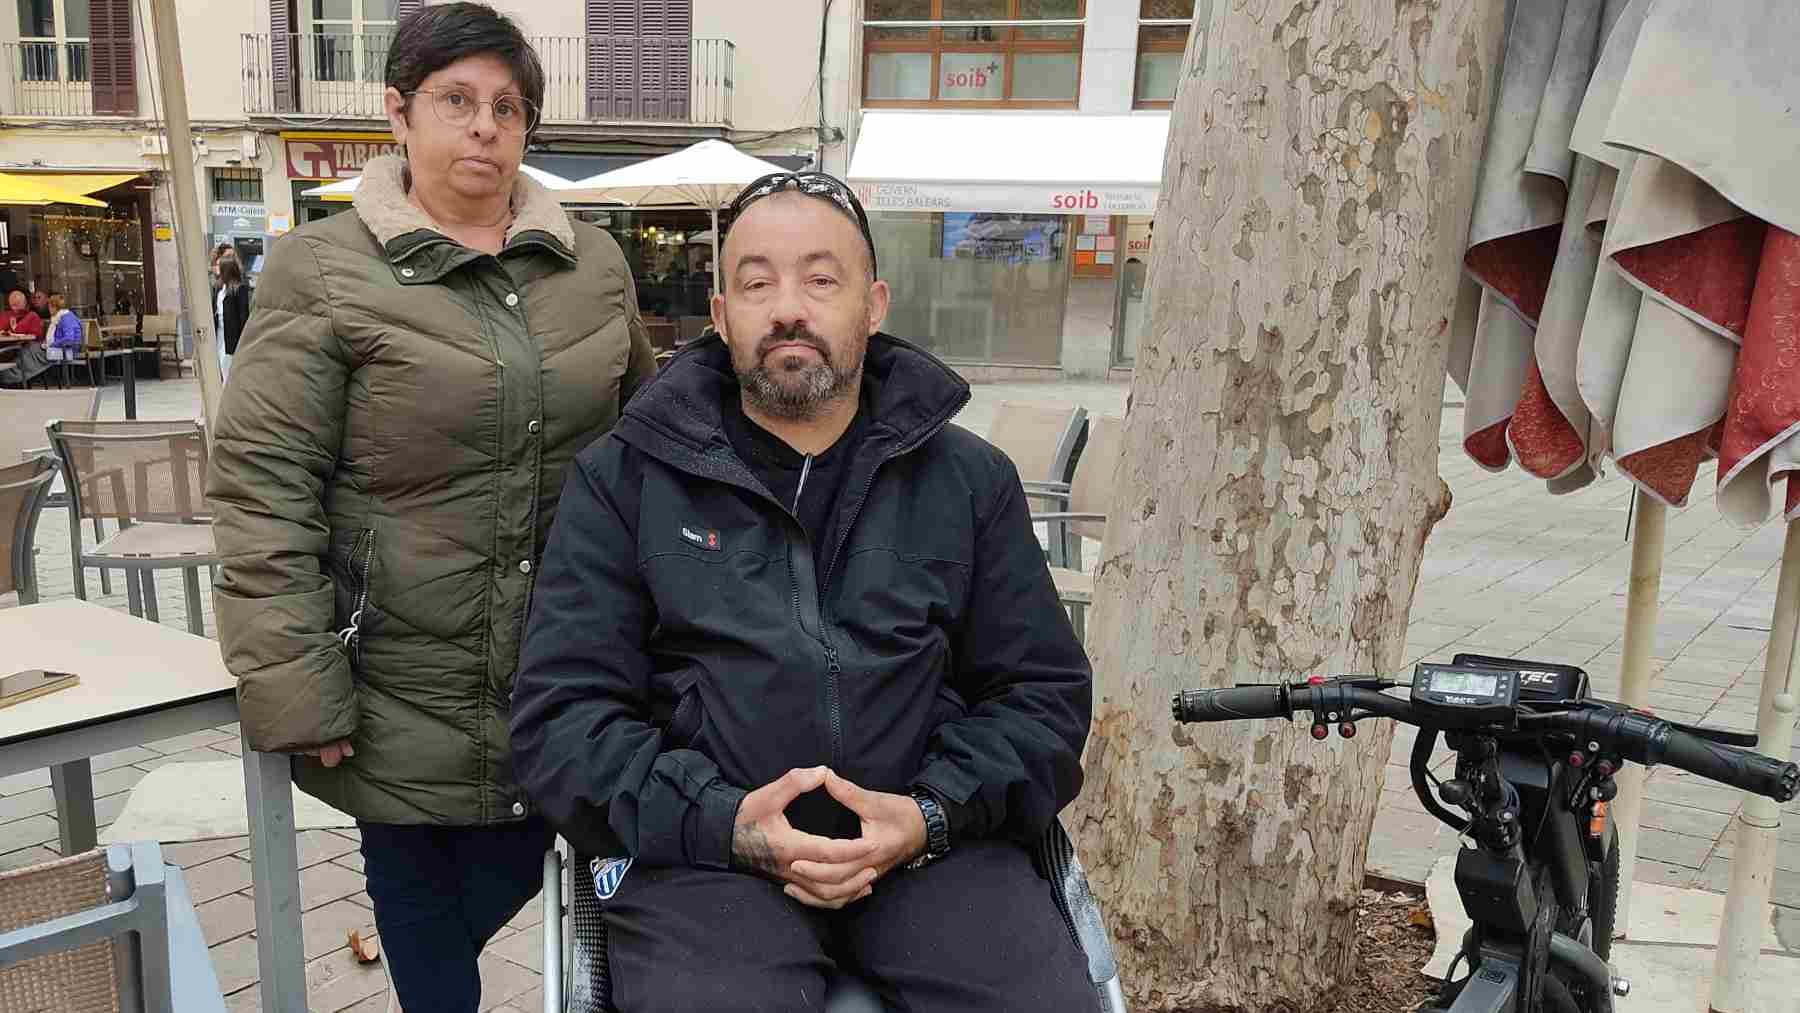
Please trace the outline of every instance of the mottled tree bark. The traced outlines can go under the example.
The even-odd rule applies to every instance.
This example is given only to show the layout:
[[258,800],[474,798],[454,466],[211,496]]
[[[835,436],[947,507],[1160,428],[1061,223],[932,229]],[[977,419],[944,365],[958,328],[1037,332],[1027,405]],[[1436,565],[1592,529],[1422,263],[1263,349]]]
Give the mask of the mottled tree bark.
[[1134,376],[1124,447],[1089,626],[1098,679],[1086,787],[1070,821],[1115,935],[1133,1009],[1308,1008],[1349,972],[1353,912],[1393,728],[1367,721],[1356,739],[1314,743],[1303,724],[1267,722],[1175,727],[1167,705],[1173,690],[1341,673],[1396,672],[1425,539],[1450,502],[1436,464],[1448,331],[1504,26],[1505,0],[1201,0],[1172,117],[1150,285],[1150,318]]

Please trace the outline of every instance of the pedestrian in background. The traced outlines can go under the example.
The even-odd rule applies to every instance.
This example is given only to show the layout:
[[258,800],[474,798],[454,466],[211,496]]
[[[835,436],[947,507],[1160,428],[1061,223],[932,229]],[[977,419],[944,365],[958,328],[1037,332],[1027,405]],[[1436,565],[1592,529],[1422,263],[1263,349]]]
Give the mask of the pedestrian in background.
[[222,381],[228,379],[231,361],[248,318],[251,304],[251,290],[244,281],[242,267],[235,256],[222,257],[219,263],[220,288],[216,297],[217,347]]
[[536,894],[552,832],[515,782],[508,729],[512,687],[532,586],[569,462],[616,422],[622,405],[655,369],[622,253],[605,231],[572,222],[551,193],[519,172],[546,87],[541,63],[514,21],[481,4],[430,4],[397,25],[385,65],[387,115],[403,154],[369,160],[350,212],[310,224],[285,237],[269,252],[219,412],[209,485],[221,565],[216,597],[224,658],[237,677],[242,729],[252,749],[293,753],[297,785],[358,819],[367,882],[388,968],[403,1008],[414,1013],[474,1013],[481,997],[477,958],[486,941]]

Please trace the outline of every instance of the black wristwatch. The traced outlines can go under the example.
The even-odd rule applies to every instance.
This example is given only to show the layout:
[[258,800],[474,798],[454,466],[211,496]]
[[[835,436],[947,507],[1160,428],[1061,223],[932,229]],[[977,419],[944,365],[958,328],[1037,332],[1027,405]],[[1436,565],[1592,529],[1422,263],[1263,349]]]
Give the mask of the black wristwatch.
[[924,819],[927,839],[925,851],[906,865],[907,869],[917,869],[946,855],[950,849],[950,837],[948,819],[941,806],[930,793],[920,789],[913,789],[911,796],[919,808]]

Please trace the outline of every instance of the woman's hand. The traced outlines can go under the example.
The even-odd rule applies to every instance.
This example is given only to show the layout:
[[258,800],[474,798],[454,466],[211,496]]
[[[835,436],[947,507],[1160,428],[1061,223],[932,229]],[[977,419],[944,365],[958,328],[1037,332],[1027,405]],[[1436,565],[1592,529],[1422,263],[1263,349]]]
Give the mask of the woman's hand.
[[340,740],[317,748],[305,750],[303,754],[318,757],[325,768],[332,768],[338,765],[345,759],[355,755],[353,747],[348,740]]

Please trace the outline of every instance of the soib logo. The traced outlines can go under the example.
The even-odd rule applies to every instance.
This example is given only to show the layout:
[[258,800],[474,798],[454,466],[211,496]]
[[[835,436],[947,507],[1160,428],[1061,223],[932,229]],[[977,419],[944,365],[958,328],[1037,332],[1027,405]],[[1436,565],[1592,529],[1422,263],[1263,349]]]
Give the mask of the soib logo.
[[683,539],[691,544],[708,551],[720,551],[721,547],[719,533],[715,530],[697,529],[683,524],[680,528],[680,534]]

